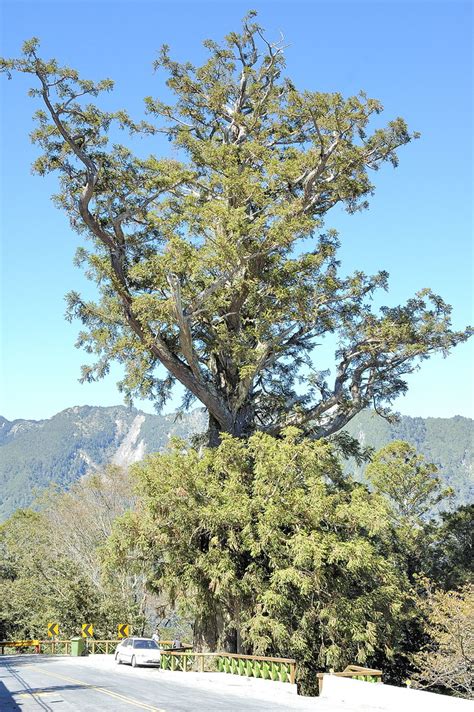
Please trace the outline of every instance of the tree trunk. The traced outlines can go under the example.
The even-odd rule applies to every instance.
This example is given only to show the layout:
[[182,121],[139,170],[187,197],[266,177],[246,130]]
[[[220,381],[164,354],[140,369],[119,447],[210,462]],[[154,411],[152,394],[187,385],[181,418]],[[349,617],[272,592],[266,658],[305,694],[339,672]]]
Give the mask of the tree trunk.
[[218,447],[221,442],[221,432],[227,432],[233,436],[239,438],[249,437],[255,431],[254,414],[254,409],[251,403],[246,403],[234,416],[233,426],[230,429],[222,427],[221,423],[209,412],[208,428],[206,435],[206,446],[212,448]]
[[211,604],[212,609],[195,619],[193,630],[193,646],[196,651],[208,651],[212,652],[221,651],[231,653],[238,653],[242,652],[242,648],[240,632],[238,626],[232,627],[228,625],[231,617],[224,613],[221,607],[216,607]]
[[254,405],[250,402],[246,402],[235,415],[234,422],[233,435],[238,438],[249,437],[255,430],[255,416]]
[[229,629],[226,633],[224,638],[222,642],[222,647],[225,652],[232,653],[239,653],[238,646],[238,633],[236,629]]
[[[194,622],[193,633],[193,646],[196,651],[209,651],[213,652],[220,650],[231,653],[239,653],[242,649],[241,637],[239,627],[226,627],[222,609],[214,609],[211,603],[207,613],[197,617]],[[230,434],[235,437],[248,437],[254,430],[254,410],[251,404],[247,403],[237,413],[234,420],[234,426]],[[226,432],[215,417],[209,412],[208,428],[206,435],[206,446],[210,448],[217,448],[221,442],[221,433]]]
[[207,437],[206,446],[210,448],[215,448],[219,446],[221,441],[220,433],[222,432],[222,428],[219,423],[210,412],[209,414],[208,427],[206,435]]
[[199,652],[216,652],[219,638],[219,627],[218,614],[213,612],[196,617],[193,628],[193,648]]

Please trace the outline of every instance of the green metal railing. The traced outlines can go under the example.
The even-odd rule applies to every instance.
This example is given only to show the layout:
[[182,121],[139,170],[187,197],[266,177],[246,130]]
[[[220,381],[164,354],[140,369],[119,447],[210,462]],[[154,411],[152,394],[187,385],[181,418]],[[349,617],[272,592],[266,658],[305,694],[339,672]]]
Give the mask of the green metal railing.
[[89,638],[86,642],[87,648],[89,653],[94,654],[106,654],[106,655],[114,653],[116,648],[120,641],[118,640],[97,640]]
[[40,640],[40,647],[38,652],[45,654],[56,655],[70,655],[71,649],[71,640],[55,640],[50,639],[46,640]]
[[161,654],[161,667],[165,670],[188,672],[194,670],[201,672],[208,671],[215,671],[277,681],[294,683],[296,678],[296,660],[288,658],[281,658],[223,653],[201,653],[168,651]]

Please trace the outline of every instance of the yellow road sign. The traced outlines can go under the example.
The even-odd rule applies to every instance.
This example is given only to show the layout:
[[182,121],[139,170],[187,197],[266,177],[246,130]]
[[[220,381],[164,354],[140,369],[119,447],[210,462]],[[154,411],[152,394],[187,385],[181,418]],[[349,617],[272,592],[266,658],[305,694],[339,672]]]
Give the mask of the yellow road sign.
[[118,637],[119,639],[126,638],[129,636],[129,632],[130,628],[129,624],[118,624],[117,629],[118,627]]
[[57,623],[49,623],[48,626],[47,631],[48,637],[52,637],[60,635],[59,634],[59,624]]
[[86,638],[89,637],[93,637],[93,624],[88,623],[86,624],[82,624],[82,637]]

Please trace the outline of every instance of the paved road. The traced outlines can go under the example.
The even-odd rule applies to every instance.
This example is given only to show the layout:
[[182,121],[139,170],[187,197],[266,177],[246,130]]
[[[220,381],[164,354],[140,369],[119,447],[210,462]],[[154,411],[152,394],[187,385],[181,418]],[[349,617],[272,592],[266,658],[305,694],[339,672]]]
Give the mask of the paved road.
[[237,676],[214,674],[173,673],[154,669],[133,669],[128,666],[116,666],[109,656],[91,656],[87,658],[52,658],[48,656],[26,655],[0,657],[0,712],[54,712],[122,712],[141,709],[156,712],[273,712],[286,712],[293,710],[324,712],[341,709],[324,705],[322,700],[296,697],[287,684],[258,680],[250,681]]

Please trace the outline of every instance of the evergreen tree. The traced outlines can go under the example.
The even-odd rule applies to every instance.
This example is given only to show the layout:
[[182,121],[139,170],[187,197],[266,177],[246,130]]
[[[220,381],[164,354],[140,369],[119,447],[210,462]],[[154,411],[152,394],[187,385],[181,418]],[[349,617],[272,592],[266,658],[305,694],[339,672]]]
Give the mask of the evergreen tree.
[[365,486],[344,479],[337,459],[327,443],[302,438],[296,429],[288,429],[280,439],[258,432],[246,440],[225,436],[219,447],[202,450],[187,449],[177,441],[169,453],[153,455],[134,467],[138,496],[137,509],[118,520],[107,546],[110,564],[115,570],[135,564],[142,567],[154,592],[167,593],[172,604],[195,621],[195,644],[205,648],[295,656],[300,664],[299,680],[305,692],[314,691],[318,669],[343,666],[352,662],[386,662],[401,651],[405,620],[413,615],[409,579],[391,554],[392,526],[384,498],[369,492]]
[[[113,81],[84,81],[75,70],[40,58],[36,38],[25,43],[22,59],[2,60],[1,68],[8,73],[19,71],[33,76],[37,83],[30,93],[42,102],[32,140],[43,150],[33,167],[40,174],[58,172],[60,187],[54,201],[68,214],[72,228],[88,239],[90,248],[79,248],[77,259],[100,289],[99,301],[84,301],[78,293],[68,295],[69,317],[78,317],[84,325],[78,343],[98,359],[82,371],[84,380],[105,376],[112,358],[121,362],[127,372],[120,386],[129,399],[135,394],[151,398],[160,407],[176,381],[185,386],[185,406],[197,398],[209,412],[208,443],[216,445],[222,432],[244,437],[259,429],[276,436],[290,424],[317,438],[335,433],[366,405],[382,410],[407,388],[403,377],[434,352],[446,353],[469,334],[450,330],[450,307],[426,288],[403,305],[372,312],[369,301],[375,290],[387,287],[387,273],[338,275],[337,235],[322,225],[327,212],[340,203],[350,212],[363,209],[374,188],[368,174],[388,162],[397,166],[397,149],[415,137],[400,117],[376,128],[382,104],[362,93],[345,99],[341,94],[301,91],[284,75],[284,44],[269,41],[251,13],[244,19],[241,33],[231,32],[221,45],[207,40],[208,60],[200,67],[174,61],[165,46],[154,66],[165,72],[174,104],[148,97],[145,104],[152,121],[133,121],[125,111],[106,112],[91,101],[102,92],[112,90]],[[176,157],[142,157],[118,142],[116,126],[150,139],[163,132],[176,148]],[[331,334],[338,334],[337,368],[330,381],[326,364],[319,363],[316,342]]]
[[442,487],[441,479],[437,475],[437,468],[433,463],[429,463],[407,442],[397,440],[388,444],[374,455],[365,472],[367,478],[377,492],[384,495],[390,503],[394,515],[401,522],[408,522],[412,525],[421,525],[424,517],[429,513],[444,499],[452,495],[452,489]]

